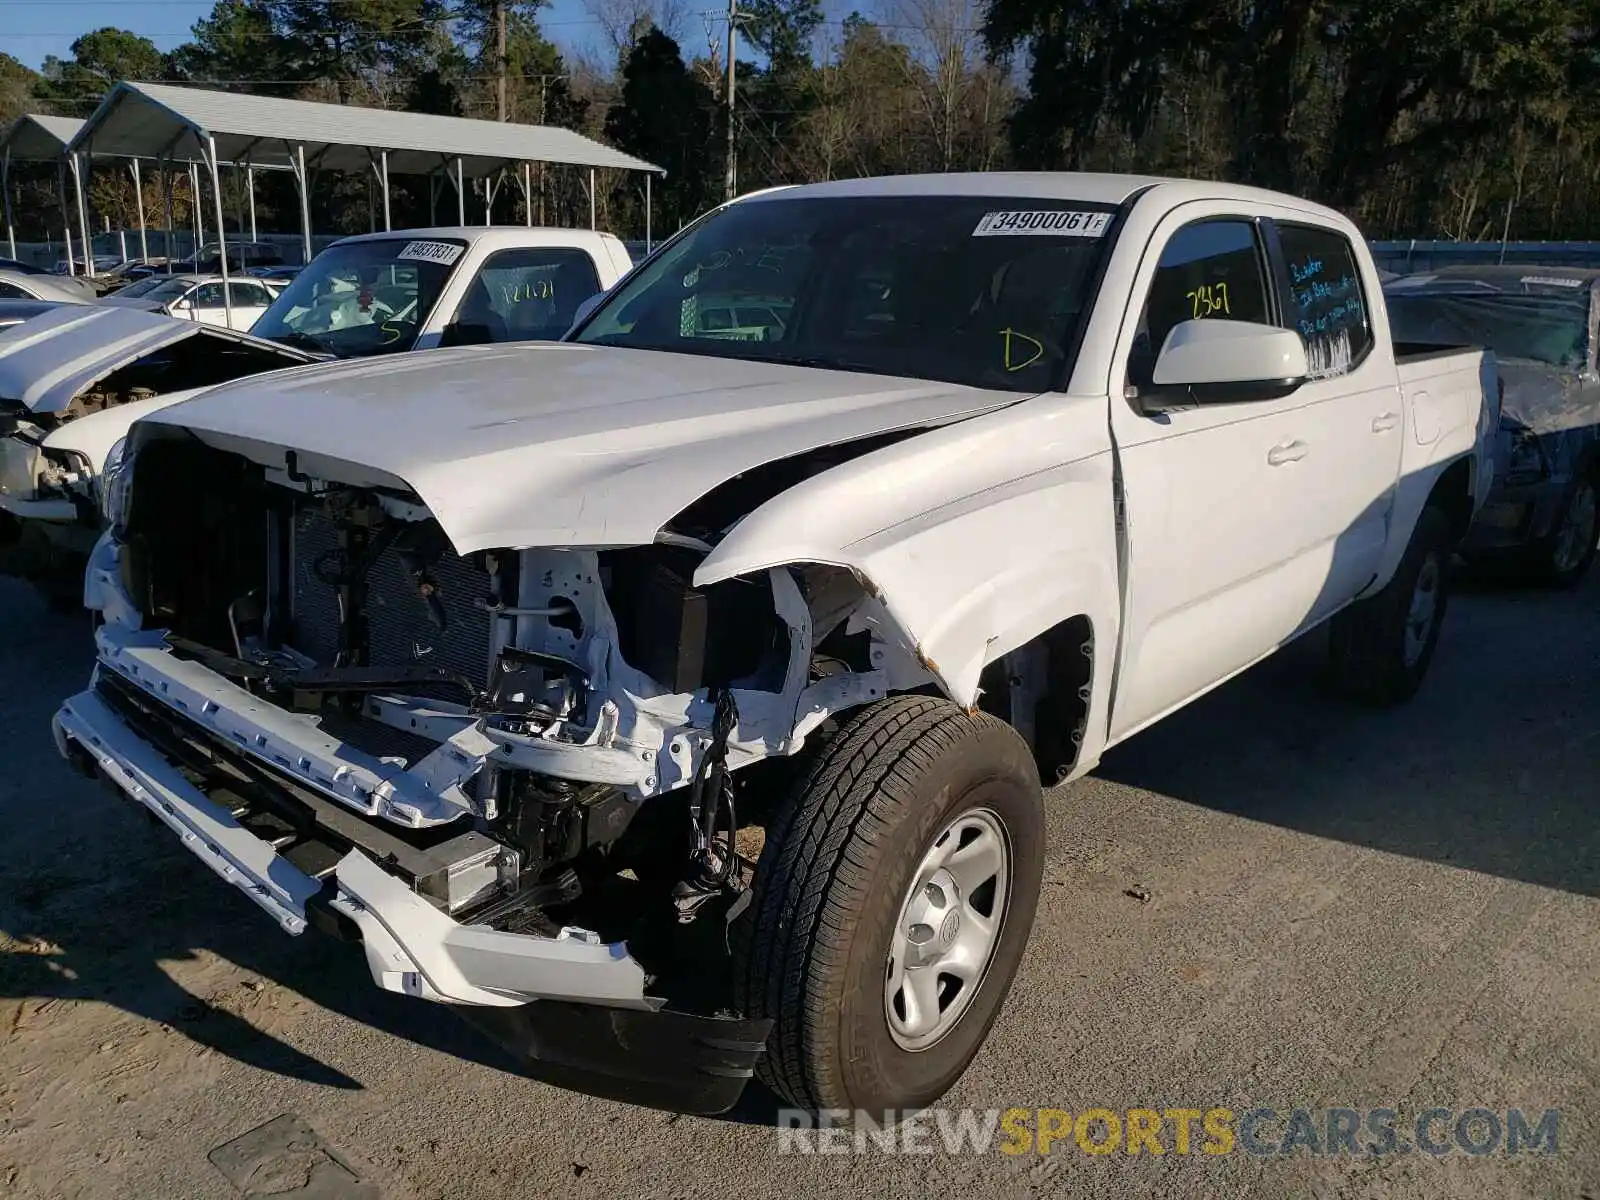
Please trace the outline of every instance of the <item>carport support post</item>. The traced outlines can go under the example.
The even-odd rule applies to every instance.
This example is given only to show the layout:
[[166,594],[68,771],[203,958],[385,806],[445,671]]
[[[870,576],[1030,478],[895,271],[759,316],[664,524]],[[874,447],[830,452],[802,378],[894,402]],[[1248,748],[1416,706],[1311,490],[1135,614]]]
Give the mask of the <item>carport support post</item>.
[[220,174],[214,136],[207,135],[206,156],[213,187],[213,199],[219,240],[221,272],[223,283],[225,318],[228,329],[233,329],[233,311],[231,285],[229,278],[229,266],[226,256],[226,243],[222,196],[220,188]]
[[304,144],[297,144],[295,172],[299,193],[303,239],[303,254],[305,263],[309,264],[312,258],[312,241],[309,200],[309,180],[307,175]]
[[383,208],[384,228],[386,232],[392,230],[391,215],[391,204],[387,150],[380,150],[379,160],[380,168],[380,180]]
[[203,247],[203,216],[198,164],[192,161],[189,164],[189,173],[191,192],[192,222],[194,230],[194,244],[192,256],[195,268],[198,272],[200,265],[200,257]]
[[93,261],[92,246],[83,182],[84,161],[76,152],[69,154],[69,162],[72,170],[84,259],[84,269],[85,275],[92,278],[95,274]]
[[[243,240],[246,227],[245,212],[245,203],[242,189],[236,189],[235,200],[235,218],[238,237]],[[234,167],[234,177],[237,182],[243,169],[235,162]]]
[[651,222],[652,188],[652,173],[647,171],[645,181],[645,232],[646,254],[650,254],[652,241]]
[[134,157],[130,164],[135,194],[137,219],[139,225],[141,262],[147,262],[149,257],[145,210],[143,200],[140,160]]
[[175,236],[173,209],[173,191],[172,166],[170,156],[162,160],[163,167],[165,219],[165,263],[168,276],[173,275],[173,247]]
[[257,231],[256,206],[254,192],[254,175],[253,164],[247,161],[246,166],[246,193],[248,208],[248,214],[251,242],[255,242],[258,236]]
[[463,159],[459,157],[455,160],[456,170],[456,185],[458,193],[458,224],[462,227],[466,226],[466,201],[464,187],[464,168]]
[[67,201],[65,180],[66,166],[64,159],[57,162],[58,197],[63,223],[64,241],[66,245],[66,258],[69,275],[76,276],[77,272],[73,254],[71,229],[72,223],[70,208]]
[[4,215],[6,224],[9,253],[8,258],[16,259],[16,246],[10,186],[10,176],[11,154],[8,146],[0,160],[0,192],[3,196]]
[[589,175],[589,200],[591,224],[591,230],[597,229],[596,212],[596,174],[594,168],[590,168]]
[[522,188],[524,195],[525,217],[525,226],[530,227],[534,226],[531,180],[531,165],[525,161],[522,165]]

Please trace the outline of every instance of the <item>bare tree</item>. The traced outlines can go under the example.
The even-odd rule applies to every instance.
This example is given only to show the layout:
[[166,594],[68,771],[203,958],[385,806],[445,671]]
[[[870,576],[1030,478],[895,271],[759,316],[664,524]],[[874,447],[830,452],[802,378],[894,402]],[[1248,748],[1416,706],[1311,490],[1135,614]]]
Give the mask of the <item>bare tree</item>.
[[979,0],[883,0],[887,21],[911,52],[907,65],[908,82],[918,91],[933,150],[933,161],[941,171],[955,170],[960,156],[960,128],[973,107],[968,100],[974,98],[981,109],[982,99],[970,95],[983,84],[974,68],[983,64],[979,32],[982,16]]
[[673,39],[682,42],[690,11],[687,0],[585,0],[585,8],[598,25],[619,59],[625,55],[641,35],[652,24]]

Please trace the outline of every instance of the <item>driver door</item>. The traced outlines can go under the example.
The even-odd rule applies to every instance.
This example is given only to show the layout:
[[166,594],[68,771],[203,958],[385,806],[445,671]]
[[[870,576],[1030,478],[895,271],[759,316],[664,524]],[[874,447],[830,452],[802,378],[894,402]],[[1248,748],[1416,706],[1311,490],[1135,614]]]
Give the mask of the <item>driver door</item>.
[[1141,411],[1137,395],[1150,392],[1154,362],[1170,330],[1183,321],[1219,318],[1281,325],[1281,306],[1262,221],[1215,204],[1185,205],[1158,227],[1131,294],[1110,383],[1112,422],[1122,474],[1128,555],[1123,653],[1110,733],[1113,742],[1127,736],[1268,653],[1292,634],[1306,614],[1316,583],[1296,577],[1293,494],[1318,463],[1306,457],[1304,431],[1294,398],[1201,404],[1177,411]]

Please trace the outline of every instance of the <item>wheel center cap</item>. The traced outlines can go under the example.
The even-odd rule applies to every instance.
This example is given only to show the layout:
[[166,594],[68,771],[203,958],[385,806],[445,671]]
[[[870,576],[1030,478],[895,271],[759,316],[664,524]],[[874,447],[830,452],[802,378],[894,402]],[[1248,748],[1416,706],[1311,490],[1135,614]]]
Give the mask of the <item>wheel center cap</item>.
[[961,924],[961,917],[959,911],[952,910],[945,918],[940,927],[936,943],[937,947],[941,952],[949,950],[954,944],[959,933]]

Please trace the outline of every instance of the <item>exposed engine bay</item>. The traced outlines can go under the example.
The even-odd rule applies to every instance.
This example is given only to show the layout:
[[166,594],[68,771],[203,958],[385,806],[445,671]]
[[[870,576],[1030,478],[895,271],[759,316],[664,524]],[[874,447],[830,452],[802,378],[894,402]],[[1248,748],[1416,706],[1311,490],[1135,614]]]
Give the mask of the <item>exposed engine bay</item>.
[[[348,847],[360,848],[454,921],[518,932],[595,931],[607,941],[625,939],[649,972],[675,974],[690,991],[705,985],[704,970],[683,953],[684,925],[706,924],[714,951],[725,942],[725,922],[704,917],[734,904],[754,863],[740,852],[739,829],[759,825],[787,759],[834,714],[895,692],[934,685],[877,600],[849,570],[821,565],[782,568],[697,589],[689,581],[722,530],[772,489],[871,448],[877,440],[777,464],[712,491],[649,545],[596,550],[530,549],[459,554],[415,495],[309,477],[290,452],[281,471],[185,438],[148,442],[126,479],[120,582],[147,630],[161,630],[165,649],[259,696],[273,721],[288,713],[337,740],[345,758],[401,769],[424,790],[375,787],[363,794],[335,767],[326,775],[279,747],[265,719],[249,733],[215,724],[205,702],[176,712],[105,669],[99,691],[135,731],[234,801],[235,817],[308,875],[325,879]],[[655,933],[673,947],[651,956]]]

